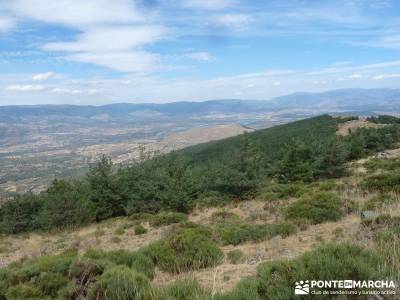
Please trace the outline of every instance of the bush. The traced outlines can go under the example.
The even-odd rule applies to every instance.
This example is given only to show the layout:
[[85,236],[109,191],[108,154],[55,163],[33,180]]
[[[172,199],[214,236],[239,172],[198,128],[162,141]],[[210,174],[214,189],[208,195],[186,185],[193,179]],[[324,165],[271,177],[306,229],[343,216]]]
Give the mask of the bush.
[[71,263],[76,259],[76,253],[71,251],[72,252],[66,252],[60,255],[54,256],[45,256],[26,263],[24,265],[17,267],[11,269],[12,273],[12,277],[14,282],[28,282],[33,279],[37,278],[43,273],[53,273],[60,274],[64,276],[68,275],[69,270]]
[[229,252],[228,252],[227,256],[229,260],[232,264],[237,264],[242,260],[243,256],[243,252],[241,250],[237,249],[236,249]]
[[341,202],[338,196],[332,193],[328,192],[319,192],[314,195],[310,198],[304,198],[297,201],[290,205],[287,209],[286,214],[286,219],[293,220],[299,222],[307,221],[313,224],[317,224],[322,223],[328,221],[336,221],[340,219],[342,215],[341,208]]
[[23,299],[30,300],[28,299],[35,300],[44,298],[39,288],[34,286],[30,284],[20,284],[13,287],[11,287],[7,290],[6,295],[6,299]]
[[376,175],[371,176],[365,179],[363,183],[363,186],[369,190],[375,190],[383,192],[400,192],[400,174],[397,172],[391,172],[389,173],[388,173]]
[[381,208],[385,205],[392,204],[396,201],[393,196],[386,194],[380,194],[371,198],[366,201],[363,207],[364,210],[375,210]]
[[122,227],[118,227],[115,231],[114,233],[117,235],[123,235],[125,232],[125,228],[121,226]]
[[153,227],[158,227],[182,222],[187,220],[187,215],[183,213],[173,212],[161,212],[153,217],[150,221],[150,225],[155,226]]
[[216,300],[261,300],[261,298],[258,292],[258,282],[256,279],[252,278],[248,278],[240,281],[233,290],[225,294],[217,294],[211,299]]
[[135,226],[134,229],[135,235],[141,235],[147,233],[147,230],[143,225],[139,224]]
[[308,191],[307,186],[303,183],[297,183],[281,184],[271,183],[266,186],[266,187],[262,189],[260,193],[262,197],[266,200],[272,201],[275,200],[286,199],[292,197],[296,198],[300,197]]
[[106,260],[114,264],[119,265],[123,265],[132,268],[138,272],[140,272],[144,274],[151,279],[153,278],[154,274],[154,264],[152,259],[140,252],[132,252],[125,250],[104,251],[94,250],[90,250],[85,253],[84,257],[96,260]]
[[286,223],[282,224],[267,224],[261,225],[233,222],[229,220],[221,223],[217,227],[217,233],[221,241],[226,245],[230,244],[237,245],[249,241],[260,241],[266,239],[271,238],[278,235],[285,237],[295,232],[296,228],[294,225]]
[[240,217],[234,213],[227,211],[217,211],[212,214],[210,218],[210,222],[213,224],[222,222],[229,219],[230,220],[240,220]]
[[[259,281],[258,290],[262,299],[293,299],[293,288],[296,281],[308,279],[329,280],[333,278],[349,278],[353,280],[376,280],[384,278],[386,273],[381,267],[381,261],[376,253],[353,245],[325,245],[318,249],[304,254],[300,257],[291,261],[278,261],[262,264],[257,268]],[[307,299],[330,299],[329,296],[323,297],[310,294]]]
[[158,241],[150,245],[142,251],[147,255],[153,258],[154,262],[163,270],[169,272],[176,273],[204,268],[208,267],[212,267],[222,262],[223,257],[223,253],[215,244],[204,230],[197,228],[184,228],[177,231],[160,241]]
[[43,295],[49,296],[53,298],[54,298],[58,295],[59,290],[68,284],[68,279],[64,276],[58,273],[41,273],[37,280],[36,286],[42,291]]
[[94,299],[98,300],[102,299],[107,300],[112,300],[116,299],[123,300],[138,300],[147,299],[150,294],[150,283],[146,276],[124,266],[117,266],[105,271],[98,279],[89,292],[88,299]]
[[154,291],[153,299],[162,300],[182,300],[195,299],[199,299],[206,294],[203,288],[199,285],[197,281],[189,279],[190,280],[178,280],[171,284],[165,287],[160,288]]

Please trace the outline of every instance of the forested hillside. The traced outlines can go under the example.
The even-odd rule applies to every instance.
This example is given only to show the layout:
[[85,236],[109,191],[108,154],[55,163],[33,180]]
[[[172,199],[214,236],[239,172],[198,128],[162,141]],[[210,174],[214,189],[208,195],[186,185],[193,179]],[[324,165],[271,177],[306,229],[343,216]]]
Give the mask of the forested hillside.
[[[72,181],[56,180],[47,191],[39,195],[27,194],[19,195],[0,207],[0,299],[27,299],[176,300],[266,300],[295,299],[294,286],[296,281],[313,278],[323,280],[350,278],[354,280],[394,280],[395,288],[385,290],[382,299],[396,299],[400,280],[399,221],[400,162],[399,153],[400,129],[397,118],[383,116],[371,119],[374,124],[386,124],[378,127],[348,129],[347,135],[339,135],[337,129],[346,122],[357,119],[321,116],[186,149],[123,168],[116,168],[105,156],[85,177]],[[309,294],[309,299],[332,299],[332,295]],[[366,293],[356,299],[370,299]],[[337,299],[354,299],[345,296]]]
[[275,180],[280,183],[309,182],[323,178],[336,178],[345,174],[345,162],[393,147],[400,139],[400,126],[396,124],[379,128],[363,128],[344,136],[336,135],[337,126],[350,118],[336,118],[325,115],[250,133],[217,142],[201,145],[151,159],[143,163],[115,169],[108,158],[104,157],[84,178],[70,181],[55,180],[48,190],[39,195],[27,194],[19,195],[0,207],[0,231],[6,233],[15,233],[36,230],[47,230],[80,225],[113,217],[142,212],[156,213],[161,210],[171,210],[181,212],[189,212],[196,204],[207,203],[220,203],[234,199],[247,199]]

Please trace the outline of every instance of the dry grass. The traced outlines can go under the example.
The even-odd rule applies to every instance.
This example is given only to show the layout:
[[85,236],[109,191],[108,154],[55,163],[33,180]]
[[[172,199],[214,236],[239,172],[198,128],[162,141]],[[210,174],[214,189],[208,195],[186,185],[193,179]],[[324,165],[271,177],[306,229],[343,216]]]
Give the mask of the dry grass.
[[358,120],[353,120],[340,124],[336,133],[338,135],[345,136],[349,134],[349,130],[353,131],[358,129],[361,128],[380,128],[388,125],[384,124],[378,124],[370,122],[365,119],[360,119]]
[[[225,255],[235,249],[242,251],[244,257],[239,264],[233,264],[226,258],[222,264],[216,267],[193,272],[173,275],[157,270],[153,283],[157,285],[163,285],[182,278],[193,277],[197,279],[201,285],[215,291],[226,291],[234,287],[242,278],[255,275],[257,266],[263,262],[279,259],[292,259],[327,242],[348,242],[358,244],[368,248],[375,248],[374,240],[370,231],[361,225],[359,210],[355,210],[338,221],[306,226],[294,234],[285,238],[277,236],[269,240],[241,244],[237,246],[230,245],[221,247]],[[0,267],[21,259],[49,254],[55,254],[69,248],[74,248],[82,252],[90,248],[96,248],[106,250],[124,249],[135,250],[163,237],[170,227],[151,228],[147,222],[143,224],[149,231],[144,235],[135,235],[134,226],[130,226],[132,222],[125,218],[118,218],[72,231],[67,231],[51,234],[39,234],[35,233],[0,238]],[[213,214],[221,212],[234,214],[243,221],[254,223],[275,223],[282,218],[280,210],[270,210],[263,200],[253,200],[244,202],[230,203],[222,208],[206,208],[196,209],[189,217],[189,221],[207,226],[213,223]],[[366,177],[364,173],[354,172],[351,176],[337,180],[341,188],[337,191],[344,202],[353,201],[361,208],[367,200],[376,195],[375,193],[367,193],[360,188],[360,182]],[[395,216],[400,216],[400,201],[378,208],[377,213]],[[350,166],[353,170],[362,166],[365,161],[360,161]],[[119,235],[115,235],[116,229],[124,228],[123,233]],[[115,237],[121,238],[121,243],[112,242]],[[290,199],[285,202],[290,203]]]

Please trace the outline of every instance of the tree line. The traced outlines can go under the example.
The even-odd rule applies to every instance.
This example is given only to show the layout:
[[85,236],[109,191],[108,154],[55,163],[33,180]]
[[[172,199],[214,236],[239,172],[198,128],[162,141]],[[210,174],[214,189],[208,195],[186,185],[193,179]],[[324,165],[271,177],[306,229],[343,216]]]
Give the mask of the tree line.
[[346,172],[345,163],[395,146],[400,140],[400,125],[392,125],[379,128],[361,128],[344,137],[335,134],[338,125],[343,119],[326,116],[321,116],[244,134],[221,141],[210,143],[155,157],[144,162],[122,167],[113,166],[110,158],[102,157],[83,178],[74,180],[54,180],[48,189],[40,194],[20,194],[0,206],[0,233],[16,233],[37,230],[48,230],[78,226],[111,218],[141,212],[155,213],[161,210],[169,210],[188,213],[200,200],[224,201],[231,199],[242,199],[253,196],[261,186],[265,186],[271,180],[286,183],[301,181],[309,182],[323,178],[333,178],[343,176]]

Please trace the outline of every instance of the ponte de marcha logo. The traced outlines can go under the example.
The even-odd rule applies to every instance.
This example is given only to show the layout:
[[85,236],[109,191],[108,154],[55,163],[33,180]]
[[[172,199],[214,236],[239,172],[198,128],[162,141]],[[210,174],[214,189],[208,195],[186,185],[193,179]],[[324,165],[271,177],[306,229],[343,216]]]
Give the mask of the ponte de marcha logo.
[[305,280],[305,281],[302,280],[295,283],[295,294],[298,295],[308,295],[310,289],[309,280]]
[[396,295],[396,282],[392,280],[301,280],[296,282],[295,281],[294,294],[297,295],[307,295],[311,294],[322,295],[340,295],[338,294],[347,295]]

